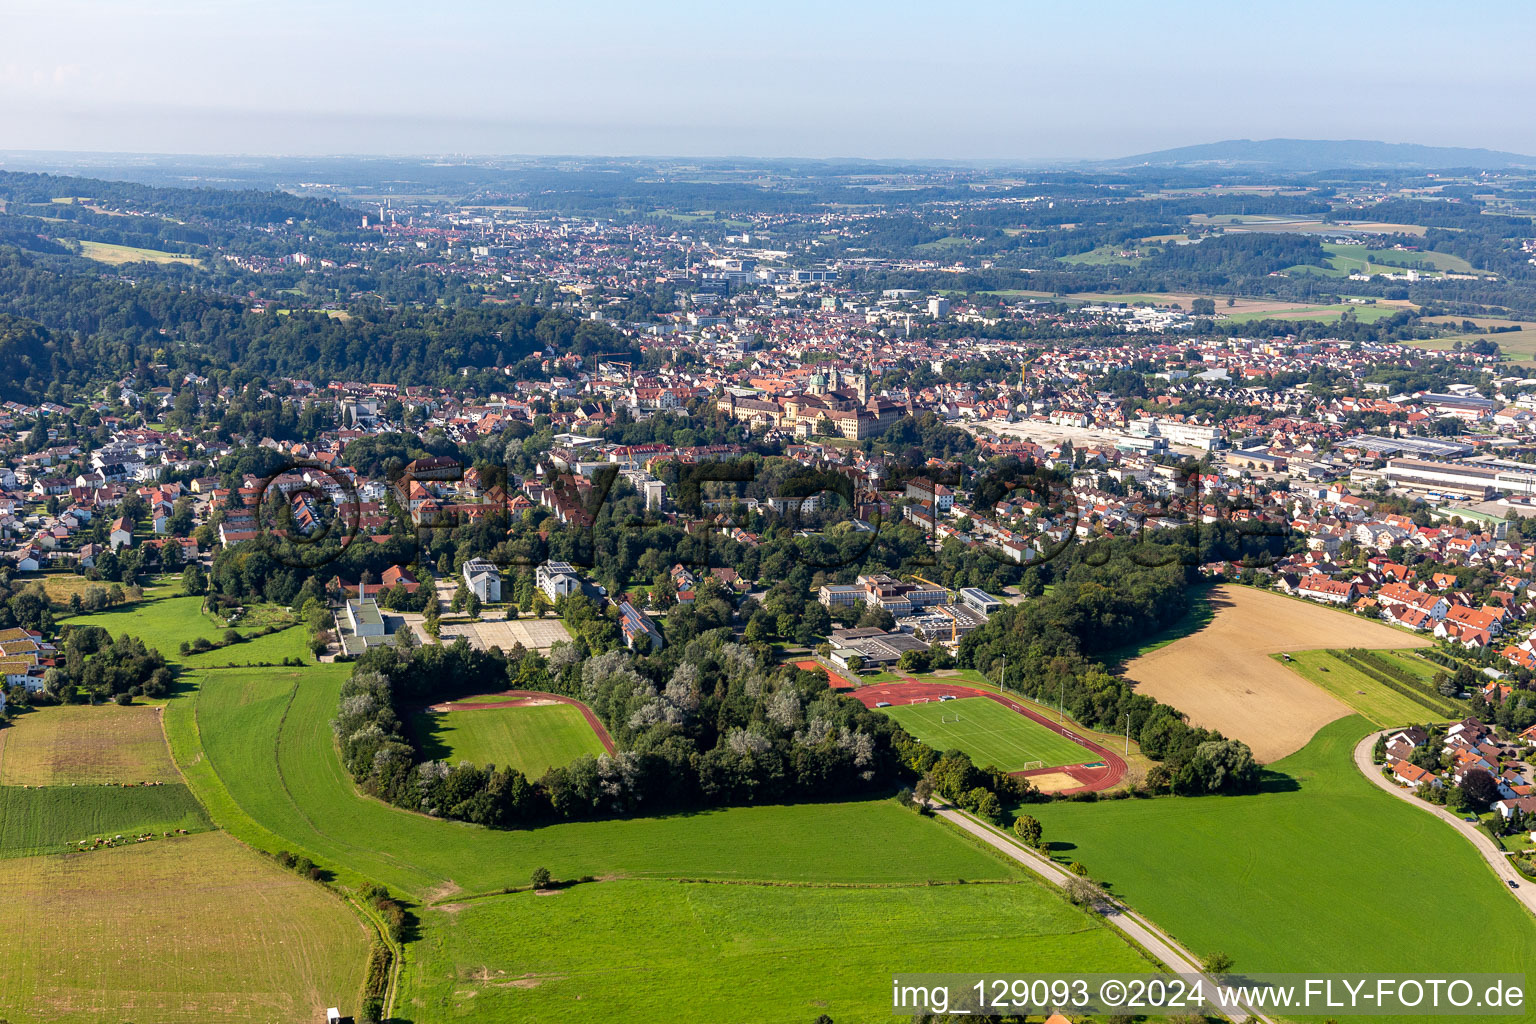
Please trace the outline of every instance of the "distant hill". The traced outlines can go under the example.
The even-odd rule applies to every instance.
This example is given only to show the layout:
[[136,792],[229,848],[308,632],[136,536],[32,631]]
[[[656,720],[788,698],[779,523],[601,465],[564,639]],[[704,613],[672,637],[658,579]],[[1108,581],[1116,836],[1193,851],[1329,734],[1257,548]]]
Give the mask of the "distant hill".
[[1175,148],[1102,162],[1098,166],[1110,168],[1201,166],[1307,171],[1338,169],[1403,168],[1481,168],[1536,167],[1536,157],[1476,148],[1441,147],[1362,140],[1317,140],[1271,139],[1267,140],[1233,140]]

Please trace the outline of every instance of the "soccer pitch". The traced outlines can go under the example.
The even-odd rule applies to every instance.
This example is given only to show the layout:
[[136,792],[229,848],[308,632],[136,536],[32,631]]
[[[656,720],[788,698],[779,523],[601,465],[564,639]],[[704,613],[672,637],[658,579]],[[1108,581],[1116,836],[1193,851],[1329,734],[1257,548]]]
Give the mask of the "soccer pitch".
[[909,704],[880,709],[894,718],[910,733],[939,751],[963,750],[977,766],[993,766],[1008,771],[1017,771],[1034,762],[1042,762],[1041,768],[1077,764],[1098,760],[1097,755],[1044,727],[1027,717],[983,696],[953,700]]
[[423,711],[412,719],[424,756],[454,764],[464,759],[474,764],[516,768],[531,779],[539,779],[552,767],[563,766],[583,755],[603,755],[603,745],[578,708],[564,703],[545,706],[496,707],[443,712]]

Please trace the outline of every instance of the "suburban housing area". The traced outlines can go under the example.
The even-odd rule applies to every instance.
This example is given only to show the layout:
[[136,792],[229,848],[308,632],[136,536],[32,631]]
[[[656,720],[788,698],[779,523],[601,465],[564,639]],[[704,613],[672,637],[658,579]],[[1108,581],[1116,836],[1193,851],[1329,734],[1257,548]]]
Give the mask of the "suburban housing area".
[[[754,1021],[846,1024],[887,1018],[898,971],[1012,969],[1029,974],[1520,973],[1536,952],[1536,217],[1531,167],[1516,161],[1384,162],[1330,147],[1317,165],[1171,157],[1065,168],[765,159],[143,158],[101,176],[78,166],[0,165],[0,483],[0,840],[11,963],[0,975],[0,1021]],[[1119,1021],[1054,999],[995,1020]],[[1476,941],[1446,941],[1446,922],[1471,922]]]

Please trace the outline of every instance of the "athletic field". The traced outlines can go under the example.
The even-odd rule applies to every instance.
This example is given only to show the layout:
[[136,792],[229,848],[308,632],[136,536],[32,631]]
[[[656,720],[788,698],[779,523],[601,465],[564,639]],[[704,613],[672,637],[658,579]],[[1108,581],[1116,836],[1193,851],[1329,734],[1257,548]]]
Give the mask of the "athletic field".
[[531,779],[539,778],[552,767],[563,766],[583,755],[603,755],[604,747],[577,707],[566,704],[547,704],[446,711],[426,710],[414,716],[413,723],[424,755],[454,764],[462,760],[481,765],[516,768]]
[[938,751],[958,749],[966,752],[977,766],[993,766],[1008,771],[1076,764],[1098,759],[1092,752],[1045,728],[1028,718],[988,698],[972,697],[954,700],[900,705],[879,709],[893,717],[911,734]]

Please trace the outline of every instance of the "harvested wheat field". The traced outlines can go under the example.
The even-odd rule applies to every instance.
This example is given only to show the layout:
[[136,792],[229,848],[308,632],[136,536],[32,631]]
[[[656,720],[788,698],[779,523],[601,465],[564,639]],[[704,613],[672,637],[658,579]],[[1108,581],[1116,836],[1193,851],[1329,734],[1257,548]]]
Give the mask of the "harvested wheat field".
[[76,705],[44,708],[22,716],[0,735],[0,786],[55,786],[130,783],[175,783],[183,781],[170,759],[160,721],[161,707],[136,705],[124,707],[113,704],[100,706]]
[[272,1024],[312,1024],[323,1019],[325,1007],[356,1007],[369,953],[369,934],[340,898],[218,832],[110,849],[7,861],[6,906],[7,969],[0,972],[0,1018],[19,1024],[91,1024],[123,1021],[192,1024],[220,1021]]
[[1139,691],[1185,712],[1191,724],[1217,730],[1229,737],[1247,742],[1260,762],[1271,762],[1300,750],[1323,725],[1354,712],[1346,705],[1268,656],[1273,653],[1328,648],[1403,648],[1429,646],[1427,640],[1345,612],[1246,587],[1217,586],[1208,598],[1216,614],[1210,623],[1192,634],[1128,662],[1123,673]]

